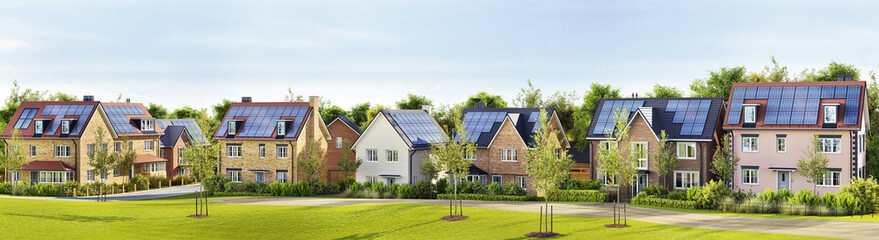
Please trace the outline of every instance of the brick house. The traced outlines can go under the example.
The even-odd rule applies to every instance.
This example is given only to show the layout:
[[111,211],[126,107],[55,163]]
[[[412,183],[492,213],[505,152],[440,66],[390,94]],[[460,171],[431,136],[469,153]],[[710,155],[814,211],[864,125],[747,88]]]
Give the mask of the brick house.
[[[651,185],[665,185],[672,189],[685,189],[701,185],[714,178],[709,169],[718,141],[722,135],[720,120],[724,107],[722,98],[631,98],[627,99],[600,99],[585,139],[589,141],[593,179],[602,180],[607,184],[612,184],[611,180],[599,171],[600,167],[596,159],[598,152],[614,143],[608,135],[615,129],[613,112],[619,110],[626,114],[629,130],[629,142],[624,143],[631,146],[620,147],[625,158],[637,148],[647,151],[635,163],[638,170],[638,177],[630,189],[621,189],[621,195],[630,197],[636,195],[645,187]],[[653,156],[658,150],[659,140],[662,130],[668,135],[668,141],[679,161],[677,169],[660,178],[657,173],[657,164]]]
[[185,147],[189,146],[195,142],[207,143],[207,141],[200,127],[195,119],[156,119],[156,127],[162,129],[164,134],[160,139],[160,152],[159,156],[167,160],[166,170],[168,179],[172,179],[179,175],[188,175],[184,167],[185,161],[181,154]]
[[[141,103],[105,103],[94,101],[92,96],[84,96],[83,101],[57,102],[22,102],[12,117],[0,138],[7,142],[12,137],[14,129],[19,131],[22,146],[7,146],[7,151],[14,148],[24,151],[29,163],[25,164],[21,172],[12,174],[12,180],[23,180],[32,183],[51,183],[60,184],[67,180],[85,183],[94,181],[98,178],[104,178],[109,183],[122,183],[132,172],[128,169],[114,169],[105,176],[97,176],[88,162],[88,152],[100,148],[108,148],[111,153],[124,151],[126,143],[137,155],[137,164],[133,168],[135,173],[150,175],[165,174],[164,160],[158,157],[158,139],[164,132],[154,127],[155,121]],[[99,128],[103,131],[107,145],[103,146],[93,146]],[[124,137],[128,139],[127,143],[123,142]]]
[[[522,187],[530,194],[538,194],[530,185],[534,178],[526,174],[527,161],[525,159],[525,153],[535,144],[532,135],[536,130],[541,108],[485,108],[483,103],[476,103],[474,108],[465,108],[462,112],[463,126],[468,132],[464,139],[475,143],[477,148],[475,156],[469,156],[474,162],[466,179],[470,181],[481,181],[487,183],[497,182],[501,184],[509,182],[514,182]],[[550,132],[556,135],[555,139],[560,147],[559,151],[567,152],[570,145],[566,137],[556,112],[551,108],[545,108],[546,113],[549,117]]]
[[[222,146],[219,171],[235,182],[247,182],[270,183],[275,181],[290,182],[308,179],[299,167],[298,161],[307,157],[306,151],[309,143],[313,143],[322,161],[326,161],[327,145],[331,139],[329,132],[319,113],[319,97],[311,96],[308,102],[251,102],[251,97],[243,97],[242,102],[232,103],[213,138]],[[316,173],[320,180],[327,180],[326,171]]]
[[344,115],[337,116],[337,117],[327,125],[328,130],[333,139],[328,143],[327,156],[327,163],[326,167],[328,179],[329,182],[337,182],[345,178],[345,173],[341,171],[338,166],[338,161],[342,155],[342,151],[349,151],[349,160],[356,160],[355,153],[350,146],[358,139],[362,132],[356,124]]
[[[836,82],[737,83],[732,85],[728,114],[722,127],[730,133],[730,141],[734,154],[740,158],[733,180],[734,187],[759,193],[767,189],[788,189],[792,191],[815,188],[818,194],[839,191],[841,186],[847,185],[854,177],[866,177],[866,154],[867,132],[870,128],[865,81],[852,81],[852,75],[841,75]],[[829,159],[826,174],[814,184],[798,173],[797,164],[798,160],[807,156],[804,151],[812,145],[811,139],[817,135],[819,139],[818,151]]]

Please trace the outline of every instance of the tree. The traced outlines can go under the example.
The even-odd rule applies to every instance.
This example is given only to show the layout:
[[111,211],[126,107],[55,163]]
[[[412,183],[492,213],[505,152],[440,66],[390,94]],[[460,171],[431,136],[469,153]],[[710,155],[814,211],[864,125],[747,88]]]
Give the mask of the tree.
[[351,157],[351,145],[347,139],[343,141],[343,147],[341,151],[341,155],[337,163],[337,165],[342,172],[345,173],[345,177],[352,177],[363,162],[362,159],[353,160]]
[[811,145],[804,150],[805,155],[800,158],[797,163],[797,167],[800,175],[806,178],[808,182],[813,184],[813,192],[815,192],[819,181],[823,180],[824,176],[828,171],[827,169],[829,160],[827,156],[822,153],[822,150],[820,140],[817,134],[812,137]]
[[316,176],[323,170],[325,166],[323,161],[324,153],[320,148],[320,143],[309,138],[306,143],[306,148],[303,157],[297,159],[297,164],[302,172],[305,174],[307,180],[310,181]]
[[216,132],[220,125],[223,121],[226,114],[231,106],[232,101],[224,98],[221,102],[212,106],[213,114],[213,118],[209,120],[200,120],[199,123],[205,133],[205,136],[212,136]]
[[663,185],[667,188],[669,187],[667,184],[667,176],[671,175],[673,171],[677,169],[680,160],[677,157],[674,150],[673,145],[668,142],[668,136],[665,130],[661,130],[660,138],[658,146],[658,150],[654,153],[653,158],[656,163],[657,171],[657,176],[663,181]]
[[520,108],[536,108],[544,106],[541,90],[534,87],[529,78],[527,81],[528,88],[522,88],[513,101],[513,106]]
[[562,127],[568,135],[568,140],[573,141],[580,140],[569,133],[574,127],[574,115],[578,108],[575,102],[579,99],[575,92],[571,91],[572,92],[557,91],[543,102],[544,106],[541,107],[553,108],[559,119]]
[[170,113],[168,117],[174,119],[192,119],[207,118],[207,110],[205,109],[198,110],[193,108],[189,106],[185,106],[177,109]]
[[128,142],[130,141],[128,136],[123,136],[121,139],[122,151],[118,153],[119,157],[116,166],[120,169],[127,169],[129,172],[129,179],[125,180],[130,182],[130,178],[134,173],[134,169],[136,157],[137,155],[132,145],[129,145]]
[[51,94],[47,91],[40,91],[28,88],[23,90],[21,88],[17,81],[13,81],[13,85],[9,96],[7,96],[4,106],[0,111],[0,123],[5,130],[5,124],[7,124],[16,111],[21,102],[28,101],[74,101],[79,100],[73,95],[59,92]]
[[[20,137],[19,129],[13,128],[13,132],[11,138],[7,142],[6,150],[3,156],[0,156],[0,165],[6,170],[6,179],[13,179],[11,174],[15,174],[19,176],[23,166],[29,162],[25,156],[25,152],[22,148],[23,144]],[[15,182],[11,182],[13,190],[12,191],[13,196],[17,192],[15,188],[17,184]],[[21,178],[16,180],[21,181]]]
[[652,98],[678,98],[683,97],[683,92],[675,87],[671,86],[664,86],[657,84],[653,86],[652,92],[645,93],[645,97]]
[[473,108],[475,103],[481,102],[485,104],[487,108],[506,108],[507,104],[500,95],[492,95],[486,92],[482,91],[474,95],[470,95],[464,104],[463,108]]
[[443,142],[434,142],[430,144],[431,155],[430,153],[431,160],[440,165],[442,170],[451,175],[451,184],[454,184],[452,197],[450,197],[450,215],[444,218],[448,220],[456,220],[465,219],[460,201],[457,206],[453,204],[458,200],[458,191],[457,184],[462,177],[469,173],[469,168],[474,162],[465,159],[465,156],[472,156],[475,151],[475,147],[474,143],[458,139],[458,136],[466,136],[467,132],[464,128],[463,121],[459,118],[453,119],[455,132],[455,140],[448,136],[444,136]]
[[[427,177],[427,182],[432,182],[437,179],[439,175],[442,171],[442,167],[440,163],[432,159],[427,160],[422,162],[419,172],[422,175]],[[434,184],[429,184],[428,186],[431,198],[435,198],[434,192],[432,188]]]
[[164,107],[162,105],[151,103],[149,103],[147,109],[148,112],[152,117],[157,118],[164,119],[162,118],[167,118],[168,114],[168,110]]
[[376,104],[378,105],[375,105],[366,112],[366,121],[364,121],[360,126],[364,131],[371,122],[376,115],[382,110],[386,109],[390,109],[390,108],[380,104]]
[[837,81],[837,75],[842,74],[853,74],[853,81],[860,81],[860,69],[850,64],[839,63],[832,61],[824,68],[819,70],[813,69],[804,69],[801,73],[799,77],[800,81],[808,82],[815,81]]
[[348,116],[353,122],[359,126],[363,126],[368,123],[367,118],[368,118],[366,113],[370,110],[371,104],[368,102],[364,103],[357,104],[351,108],[352,109],[348,111]]
[[325,108],[321,108],[321,115],[326,125],[330,123],[336,118],[339,116],[345,116],[349,113],[347,111],[335,105],[333,105],[333,106]]
[[[642,150],[633,148],[626,157],[622,155],[626,152],[621,149],[621,146],[630,146],[628,119],[628,110],[620,109],[613,112],[615,124],[615,128],[605,136],[609,139],[607,146],[599,150],[595,160],[599,163],[598,170],[607,178],[617,186],[617,199],[620,199],[620,188],[629,186],[634,182],[637,175],[637,169],[635,166],[637,156],[643,155]],[[614,225],[620,225],[620,219],[616,213],[616,209],[617,202],[615,202]],[[628,226],[624,224],[621,226]]]
[[288,92],[285,96],[284,101],[287,102],[303,102],[305,101],[303,96],[295,94],[293,90],[291,90],[293,89],[288,87]]
[[409,93],[406,98],[396,102],[397,109],[406,110],[404,109],[415,110],[422,109],[422,105],[432,105],[432,100],[431,100],[424,96],[416,95]]
[[709,77],[706,79],[697,79],[690,85],[691,97],[722,97],[726,100],[728,100],[731,89],[732,83],[747,82],[746,75],[746,71],[744,67],[734,67],[730,68],[724,67],[717,71],[709,71]]
[[[200,191],[196,198],[197,208],[196,214],[189,216],[192,217],[203,217],[208,216],[207,196],[204,192],[204,183],[213,177],[216,173],[215,167],[219,166],[220,144],[213,144],[209,141],[204,142],[194,141],[190,145],[184,148],[185,150],[180,152],[187,161],[187,165],[181,166],[188,170],[203,183],[200,187]],[[200,201],[202,204],[198,205]]]
[[772,68],[769,66],[764,66],[764,70],[760,73],[748,72],[748,82],[787,82],[791,81],[788,70],[787,66],[780,66],[776,60],[774,56],[772,58],[771,56]]
[[94,175],[100,179],[100,188],[99,201],[101,201],[101,197],[105,195],[103,189],[105,182],[105,177],[112,168],[116,167],[119,160],[119,154],[111,154],[107,146],[109,141],[105,139],[104,128],[99,126],[96,130],[96,137],[88,149],[87,155],[88,157],[88,164],[93,167]]
[[[872,127],[868,132],[866,147],[867,147],[866,162],[866,170],[868,175],[875,178],[879,178],[879,127]],[[867,103],[871,126],[879,126],[879,100],[879,84],[877,84],[875,72],[870,71],[870,75],[871,80],[867,85],[866,96],[867,94]]]
[[442,104],[444,105],[435,106],[431,113],[432,116],[443,129],[447,134],[453,134],[454,128],[454,119],[460,118],[462,106],[459,104],[448,105]]
[[[559,136],[561,132],[553,132],[549,121],[549,117],[545,109],[540,109],[540,114],[536,124],[537,130],[531,137],[534,141],[525,155],[527,165],[525,170],[528,175],[534,178],[532,185],[537,191],[542,192],[546,195],[550,190],[557,188],[558,184],[568,178],[570,173],[570,169],[574,163],[571,159],[571,155],[562,152],[559,142],[564,140],[564,136]],[[548,197],[545,197],[545,207],[549,210],[548,201]]]
[[[605,98],[620,98],[620,89],[613,88],[611,85],[605,85],[593,83],[584,96],[584,101],[578,111],[573,112],[574,121],[573,128],[568,132],[572,139],[580,140],[585,138],[588,133],[588,129],[597,106],[600,99]],[[586,141],[577,141],[577,145],[575,147],[582,149],[586,147],[587,143]]]
[[711,171],[716,175],[718,179],[726,183],[730,183],[732,180],[740,158],[734,155],[732,147],[730,145],[729,138],[730,138],[729,134],[726,134],[717,146],[711,165]]

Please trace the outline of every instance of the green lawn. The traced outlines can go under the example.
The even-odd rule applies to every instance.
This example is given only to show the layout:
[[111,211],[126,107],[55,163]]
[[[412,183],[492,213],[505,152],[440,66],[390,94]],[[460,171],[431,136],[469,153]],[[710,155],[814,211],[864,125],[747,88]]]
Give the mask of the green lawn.
[[842,221],[871,222],[879,222],[879,215],[836,216],[800,216],[794,215],[772,214],[742,213],[734,213],[715,210],[696,209],[698,210],[688,209],[672,208],[633,204],[628,204],[627,206],[647,208],[682,212],[706,214],[728,216],[749,217],[770,218],[793,219],[823,220]]
[[[193,212],[194,202],[181,200],[110,202],[103,203],[71,201],[28,200],[0,198],[0,239],[124,239],[128,238],[181,239],[201,238],[214,239],[265,239],[269,238],[296,239],[380,238],[385,239],[500,239],[521,238],[523,234],[536,230],[538,214],[476,209],[465,209],[472,219],[456,222],[446,222],[438,219],[448,211],[447,207],[441,206],[414,204],[385,204],[333,207],[302,207],[213,204],[211,208],[211,218],[193,219],[185,217]],[[647,239],[762,239],[766,238],[783,239],[801,239],[804,237],[688,228],[631,221],[634,227],[623,229],[607,229],[602,226],[611,221],[607,219],[569,216],[556,216],[555,230],[572,239],[632,238]]]

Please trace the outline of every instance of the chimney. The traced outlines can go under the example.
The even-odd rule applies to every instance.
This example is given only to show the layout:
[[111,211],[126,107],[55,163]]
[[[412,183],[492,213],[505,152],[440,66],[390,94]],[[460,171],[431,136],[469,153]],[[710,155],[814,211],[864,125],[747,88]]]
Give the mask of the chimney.
[[837,81],[845,81],[845,74],[837,74]]
[[426,111],[428,114],[432,114],[432,105],[422,105],[422,110]]
[[846,76],[846,81],[854,81],[853,78],[853,74],[848,74],[844,75]]
[[131,103],[131,102],[130,98],[126,98],[126,103]]
[[309,105],[313,108],[315,112],[320,112],[319,106],[320,104],[320,96],[309,96]]
[[478,102],[474,103],[474,108],[486,108],[486,104],[483,102]]
[[244,103],[248,103],[252,102],[252,97],[247,96],[243,96],[241,102]]
[[83,97],[83,101],[94,101],[94,96],[92,95],[84,95]]

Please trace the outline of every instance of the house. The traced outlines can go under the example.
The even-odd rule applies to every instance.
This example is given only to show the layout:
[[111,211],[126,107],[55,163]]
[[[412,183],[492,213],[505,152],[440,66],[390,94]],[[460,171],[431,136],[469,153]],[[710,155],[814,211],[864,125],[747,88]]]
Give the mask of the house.
[[[598,180],[603,180],[607,184],[613,184],[613,181],[600,172],[600,164],[595,160],[599,151],[610,147],[615,143],[610,135],[615,128],[614,111],[621,111],[625,114],[629,137],[628,146],[619,146],[626,158],[637,148],[644,152],[635,162],[638,169],[637,178],[631,189],[622,189],[621,195],[635,196],[645,187],[652,185],[660,185],[675,189],[686,189],[704,184],[715,176],[709,171],[718,141],[722,135],[720,122],[724,105],[722,98],[627,98],[625,99],[600,99],[588,130],[586,138],[590,143],[592,174]],[[654,159],[654,154],[659,151],[659,143],[662,130],[667,134],[668,142],[679,160],[677,169],[659,178],[657,170],[657,163]]]
[[591,180],[591,164],[590,159],[591,159],[589,147],[585,147],[581,149],[576,148],[577,144],[573,142],[571,142],[567,152],[571,157],[575,164],[571,168],[571,173],[570,177],[573,179],[582,181],[583,180]]
[[[534,179],[525,172],[527,165],[524,154],[536,144],[532,136],[538,129],[538,121],[540,117],[541,108],[485,108],[485,103],[476,103],[473,108],[466,108],[462,110],[463,125],[467,133],[465,140],[475,143],[477,151],[474,156],[468,156],[474,163],[466,180],[471,181],[481,181],[487,183],[495,182],[502,184],[509,182],[514,182],[525,189],[530,194],[538,194],[530,184]],[[566,137],[557,113],[551,108],[545,108],[550,126],[550,132],[554,135],[559,147],[559,151],[566,152],[570,145]]]
[[200,127],[195,119],[156,119],[156,127],[163,130],[164,134],[160,139],[160,152],[159,156],[167,160],[166,170],[168,179],[172,179],[179,175],[188,175],[186,169],[181,166],[185,165],[185,160],[182,155],[184,148],[195,143],[206,143],[207,141]]
[[741,83],[732,84],[729,108],[723,127],[729,134],[734,154],[740,158],[733,180],[734,186],[745,191],[761,192],[767,189],[789,189],[793,191],[804,189],[813,189],[814,185],[799,173],[797,166],[798,160],[804,158],[814,136],[818,137],[818,151],[829,159],[827,173],[816,184],[817,193],[838,192],[841,186],[848,184],[855,177],[865,177],[866,133],[870,128],[867,101],[865,93],[866,83],[862,81],[851,81],[851,75],[838,77],[842,81],[830,82]]
[[358,139],[362,132],[361,133],[360,127],[344,115],[340,115],[327,125],[328,130],[333,139],[328,143],[327,156],[327,162],[326,169],[329,182],[337,182],[345,178],[345,174],[338,166],[338,161],[342,155],[342,151],[348,151],[349,160],[356,161],[355,153],[350,146]]
[[[309,179],[297,163],[309,157],[307,150],[314,149],[321,161],[326,161],[325,156],[330,135],[320,115],[318,96],[311,96],[308,102],[252,102],[250,97],[243,97],[241,102],[231,104],[213,138],[222,146],[219,171],[237,183],[245,182],[270,183],[275,181],[290,182]],[[315,177],[326,180],[325,172],[318,172]]]
[[355,151],[357,159],[363,159],[363,163],[356,172],[356,181],[361,182],[383,182],[389,185],[395,183],[404,184],[413,184],[420,180],[426,180],[426,177],[419,174],[421,163],[429,159],[430,143],[443,142],[448,136],[430,114],[430,107],[425,105],[424,110],[381,110],[366,127],[362,134],[352,146]]
[[[104,103],[94,100],[93,96],[84,96],[83,101],[57,102],[22,102],[0,137],[8,143],[16,129],[19,133],[21,146],[9,146],[7,150],[14,149],[26,151],[27,164],[23,165],[21,172],[13,173],[11,181],[23,180],[32,183],[51,183],[60,184],[68,180],[84,183],[95,181],[98,177],[110,183],[120,183],[133,173],[128,169],[114,169],[106,176],[95,176],[94,168],[89,165],[88,153],[98,148],[109,148],[109,152],[121,152],[130,147],[137,155],[137,164],[133,168],[135,173],[142,173],[148,175],[165,173],[165,160],[158,157],[157,141],[164,132],[154,127],[155,121],[141,103]],[[98,129],[102,131],[107,143],[102,146],[94,146]]]

